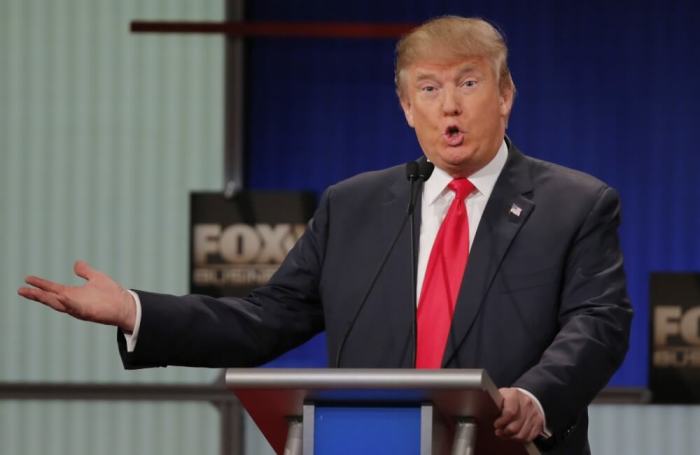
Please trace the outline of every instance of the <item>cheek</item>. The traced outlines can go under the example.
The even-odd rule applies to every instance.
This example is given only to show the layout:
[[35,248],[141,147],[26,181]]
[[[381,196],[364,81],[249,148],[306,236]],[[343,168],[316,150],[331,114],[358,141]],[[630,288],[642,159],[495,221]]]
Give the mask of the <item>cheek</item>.
[[414,122],[417,128],[419,127],[423,130],[427,132],[437,128],[438,122],[435,115],[428,110],[424,109],[419,111],[414,111]]
[[473,118],[475,124],[479,125],[481,130],[490,130],[498,126],[503,117],[500,105],[493,102],[482,104],[476,112],[480,113]]

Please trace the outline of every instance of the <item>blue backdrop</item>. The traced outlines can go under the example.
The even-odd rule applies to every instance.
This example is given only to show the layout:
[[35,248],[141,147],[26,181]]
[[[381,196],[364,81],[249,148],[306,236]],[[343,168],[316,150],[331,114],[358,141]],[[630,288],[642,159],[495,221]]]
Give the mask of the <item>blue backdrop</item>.
[[[621,233],[632,301],[636,311],[630,352],[610,385],[643,386],[647,383],[648,341],[648,278],[651,271],[700,271],[700,191],[695,179],[700,163],[693,139],[700,115],[700,30],[700,9],[691,2],[657,1],[425,1],[394,2],[382,0],[343,2],[312,0],[256,0],[248,4],[247,17],[254,20],[419,22],[440,14],[477,15],[488,19],[504,30],[510,49],[510,65],[518,92],[508,134],[524,153],[589,172],[619,189],[624,204]],[[249,41],[247,142],[249,187],[258,188],[311,189],[320,192],[330,184],[357,173],[415,159],[421,153],[412,130],[407,127],[393,90],[393,40],[333,39],[258,39]],[[285,365],[325,365],[325,347],[321,339],[276,362]]]

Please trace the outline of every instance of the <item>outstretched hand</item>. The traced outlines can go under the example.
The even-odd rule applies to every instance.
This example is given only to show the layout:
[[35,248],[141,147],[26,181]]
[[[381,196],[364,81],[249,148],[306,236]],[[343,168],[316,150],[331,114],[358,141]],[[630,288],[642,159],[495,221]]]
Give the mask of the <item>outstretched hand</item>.
[[24,280],[29,286],[22,287],[17,291],[20,296],[39,302],[52,308],[57,311],[65,313],[82,320],[117,326],[127,333],[133,332],[136,315],[135,303],[130,293],[109,276],[92,268],[85,261],[77,261],[74,266],[74,273],[87,281],[81,286],[68,286],[35,276],[29,276]]

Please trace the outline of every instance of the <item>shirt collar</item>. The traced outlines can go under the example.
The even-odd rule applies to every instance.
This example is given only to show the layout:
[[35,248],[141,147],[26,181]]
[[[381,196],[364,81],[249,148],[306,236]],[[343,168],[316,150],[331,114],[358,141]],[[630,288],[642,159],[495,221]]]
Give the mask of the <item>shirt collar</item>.
[[[504,139],[496,154],[489,163],[468,177],[467,178],[475,187],[479,193],[483,195],[488,199],[500,174],[504,167],[507,160],[508,152],[507,145]],[[434,171],[424,185],[423,194],[424,201],[429,205],[433,204],[439,197],[443,195],[448,185],[453,178],[445,171],[435,166]]]

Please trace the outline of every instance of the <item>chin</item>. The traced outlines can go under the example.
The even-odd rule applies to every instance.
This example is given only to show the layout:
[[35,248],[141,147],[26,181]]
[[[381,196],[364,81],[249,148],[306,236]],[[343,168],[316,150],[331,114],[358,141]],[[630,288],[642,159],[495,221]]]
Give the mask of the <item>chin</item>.
[[463,176],[464,169],[468,167],[467,163],[442,160],[440,163],[434,163],[439,167],[452,176],[455,177]]
[[448,151],[445,155],[444,162],[451,166],[458,167],[463,167],[468,165],[475,160],[475,153],[471,150],[465,150],[460,148],[456,148],[456,149]]

